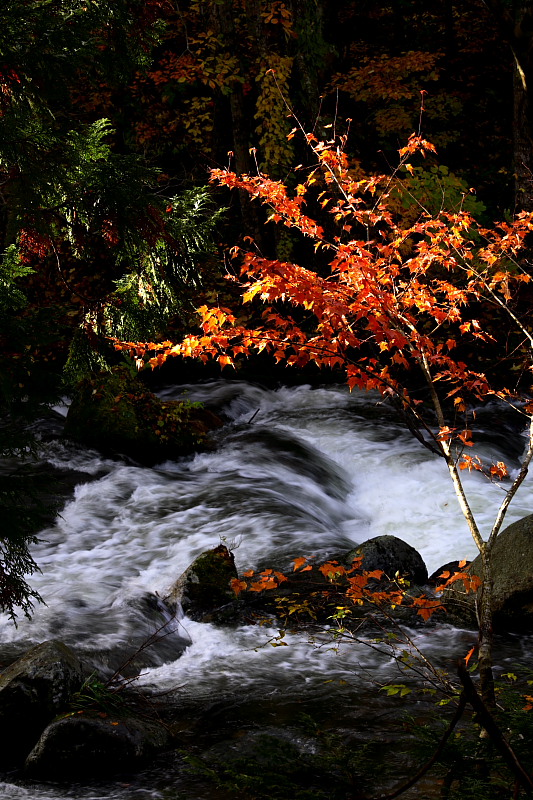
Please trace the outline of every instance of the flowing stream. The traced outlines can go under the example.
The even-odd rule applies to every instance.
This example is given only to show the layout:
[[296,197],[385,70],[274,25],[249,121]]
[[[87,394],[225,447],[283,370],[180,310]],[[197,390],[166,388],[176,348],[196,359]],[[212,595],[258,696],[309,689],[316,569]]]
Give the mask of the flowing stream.
[[[115,670],[169,617],[157,600],[198,554],[223,542],[233,549],[239,571],[266,566],[289,570],[294,556],[332,557],[375,535],[398,535],[420,551],[430,573],[451,559],[473,557],[476,551],[457,505],[444,463],[417,443],[376,396],[348,392],[344,387],[266,389],[245,383],[221,381],[191,386],[169,387],[160,393],[167,399],[186,396],[222,411],[231,421],[217,433],[213,451],[147,468],[112,459],[56,439],[43,445],[43,457],[55,466],[83,471],[93,477],[78,486],[52,526],[43,531],[33,553],[42,571],[31,582],[47,604],[38,606],[31,620],[21,619],[18,628],[0,617],[0,645],[3,652],[15,654],[51,637],[65,642],[104,669]],[[343,729],[368,724],[369,708],[354,700],[372,685],[398,679],[396,664],[361,644],[335,651],[329,646],[294,636],[288,646],[273,647],[269,641],[277,632],[261,626],[224,628],[183,619],[171,622],[165,637],[143,653],[141,685],[165,693],[183,716],[184,740],[194,739],[194,721],[201,717],[217,741],[254,728],[254,715],[276,730],[291,729],[295,713],[317,711],[322,722],[332,715]],[[7,800],[62,800],[214,798],[208,789],[184,777],[180,755],[166,758],[138,777],[97,786],[74,787],[28,782],[4,775],[0,795]],[[483,445],[475,451],[516,468],[523,440],[499,411],[489,413]],[[445,667],[472,640],[472,634],[446,626],[414,632],[418,646]],[[464,478],[481,528],[487,533],[502,495],[501,487],[474,473]],[[511,508],[507,523],[531,513],[531,479],[527,479]],[[531,652],[531,642],[516,637],[502,656],[502,664]],[[383,702],[379,695],[372,702],[377,716]]]

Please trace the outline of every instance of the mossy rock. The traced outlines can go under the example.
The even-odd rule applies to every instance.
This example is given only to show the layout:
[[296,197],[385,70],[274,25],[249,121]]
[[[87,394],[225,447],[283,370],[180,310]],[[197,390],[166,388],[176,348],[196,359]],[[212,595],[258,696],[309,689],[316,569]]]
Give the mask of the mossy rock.
[[233,555],[224,545],[220,545],[215,548],[205,552],[198,556],[171,588],[164,601],[174,610],[179,603],[187,615],[196,620],[203,621],[211,621],[206,618],[216,610],[236,601],[236,596],[229,582],[237,576]]
[[20,658],[4,670],[0,676],[0,723],[4,732],[4,741],[0,753],[0,760],[3,766],[17,763],[26,756],[46,726],[60,710],[67,706],[70,695],[82,686],[86,669],[72,650],[60,641],[46,641],[32,648]]
[[208,432],[223,425],[219,417],[197,403],[174,401],[163,401],[147,389],[138,376],[132,376],[126,368],[117,368],[110,372],[104,372],[91,379],[84,379],[78,386],[67,416],[64,435],[68,438],[105,453],[126,455],[141,463],[150,465],[164,460],[177,458],[205,448],[208,443]]

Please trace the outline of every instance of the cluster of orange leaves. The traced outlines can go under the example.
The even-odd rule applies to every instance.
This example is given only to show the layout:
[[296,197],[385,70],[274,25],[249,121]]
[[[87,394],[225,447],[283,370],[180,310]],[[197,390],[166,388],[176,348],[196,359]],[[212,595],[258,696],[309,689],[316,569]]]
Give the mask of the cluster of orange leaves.
[[[444,610],[441,602],[435,597],[418,596],[412,597],[400,580],[390,581],[382,570],[362,571],[363,558],[355,558],[350,568],[346,567],[335,561],[329,561],[319,565],[318,569],[327,580],[337,588],[339,583],[346,585],[344,594],[354,605],[362,605],[368,603],[380,608],[394,608],[402,604],[411,605],[417,609],[416,613],[426,621],[438,610]],[[231,580],[230,584],[237,597],[243,592],[262,592],[266,590],[275,589],[289,579],[285,574],[270,568],[256,574],[253,569],[245,572],[241,579],[237,578]],[[459,571],[452,573],[445,571],[439,577],[445,579],[444,583],[435,589],[437,595],[456,582],[462,581],[465,593],[477,591],[481,584],[480,578],[463,569],[467,562],[462,560],[459,565]],[[315,569],[306,557],[299,557],[293,560],[293,572],[303,573]],[[386,582],[380,586],[378,582],[384,578]]]
[[[478,456],[470,456],[462,453],[459,462],[459,468],[463,470],[483,472],[488,478],[502,480],[510,475],[506,465],[503,461],[494,462],[488,469]],[[446,426],[440,428],[436,437],[438,441],[448,441],[454,438],[464,446],[473,447],[473,441],[472,440],[473,434],[470,429],[460,430]],[[455,398],[460,400],[462,404],[462,398]],[[456,407],[460,404],[456,403]]]
[[459,581],[462,582],[465,593],[475,592],[481,587],[482,581],[478,576],[472,574],[464,569],[467,565],[466,560],[463,560],[458,563],[459,570],[454,573],[446,570],[438,577],[445,579],[445,582],[434,589],[437,594],[443,592],[453,584]]
[[356,101],[375,104],[379,100],[387,102],[390,108],[395,108],[394,102],[403,99],[410,99],[418,94],[420,83],[429,80],[436,80],[438,76],[437,64],[443,54],[439,52],[410,51],[399,56],[383,54],[376,58],[357,54],[357,65],[346,72],[334,74],[331,86],[347,93]]
[[482,472],[492,479],[497,479],[501,480],[509,476],[508,468],[504,462],[500,461],[494,463],[487,469],[484,465],[479,456],[470,456],[462,454],[459,464],[460,470],[477,471]]

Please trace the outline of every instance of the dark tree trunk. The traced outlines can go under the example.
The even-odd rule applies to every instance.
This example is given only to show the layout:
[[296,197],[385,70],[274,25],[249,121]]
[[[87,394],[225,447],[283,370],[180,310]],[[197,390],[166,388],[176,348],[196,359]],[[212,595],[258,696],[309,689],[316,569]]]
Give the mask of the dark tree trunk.
[[529,95],[529,82],[521,64],[515,63],[514,78],[513,131],[513,151],[515,194],[515,211],[533,211],[533,144],[531,118],[531,105]]
[[[243,84],[238,80],[234,80],[229,96],[229,101],[231,117],[234,161],[234,169],[240,175],[247,174],[253,171],[250,150],[251,144],[250,115],[247,111],[243,89]],[[241,45],[235,26],[233,0],[222,0],[221,2],[211,3],[211,14],[214,28],[222,34],[226,48],[233,54],[239,53]],[[251,235],[257,243],[261,248],[262,231],[256,206],[252,202],[248,193],[240,190],[239,197],[243,229],[243,235]]]
[[317,119],[320,107],[321,73],[323,69],[327,45],[324,39],[324,10],[322,0],[291,0],[290,5],[294,20],[297,35],[295,51],[295,61],[298,74],[299,92],[298,104],[302,114],[301,122],[307,130],[311,130]]
[[513,160],[515,199],[515,211],[533,211],[533,130],[532,107],[530,96],[533,85],[533,5],[531,0],[513,0],[512,4],[500,0],[483,0],[493,14],[497,22],[502,37],[509,45],[514,62],[513,91]]
[[454,16],[454,5],[453,0],[443,0],[443,18],[445,33],[445,46],[446,60],[448,65],[453,63],[457,55],[457,45]]
[[517,0],[514,5],[513,52],[515,61],[514,68],[514,97],[513,128],[515,195],[516,210],[533,211],[533,120],[530,94],[533,86],[533,11],[531,3],[527,0]]

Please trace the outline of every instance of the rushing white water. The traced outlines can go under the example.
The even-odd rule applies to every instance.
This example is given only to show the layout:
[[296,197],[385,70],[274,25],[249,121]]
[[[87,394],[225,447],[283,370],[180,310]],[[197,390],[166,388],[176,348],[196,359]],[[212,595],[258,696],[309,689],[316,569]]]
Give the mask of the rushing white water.
[[[219,433],[216,450],[176,462],[166,462],[151,469],[102,458],[93,452],[55,441],[47,446],[46,457],[52,464],[104,475],[78,487],[52,527],[43,531],[34,554],[43,572],[31,580],[45,601],[30,621],[22,620],[17,631],[5,618],[0,625],[0,641],[21,640],[40,641],[50,636],[61,637],[78,646],[104,648],[128,637],[136,614],[135,603],[147,593],[162,594],[199,553],[224,541],[235,546],[236,565],[242,570],[268,564],[286,568],[295,555],[330,556],[381,533],[397,535],[418,549],[431,572],[450,559],[472,557],[476,551],[459,509],[443,461],[426,450],[382,408],[378,397],[348,392],[342,387],[312,389],[306,386],[270,391],[244,383],[220,383],[186,387],[186,396],[220,406],[234,421]],[[476,473],[464,476],[470,500],[483,530],[488,531],[502,496],[502,488]],[[521,488],[508,516],[509,523],[530,512],[530,482]],[[484,446],[485,456],[510,462],[506,454],[495,446]],[[181,396],[184,386],[162,392],[166,398]]]
[[[46,603],[15,629],[6,618],[0,618],[0,643],[20,649],[50,638],[60,639],[100,662],[116,666],[169,617],[153,604],[200,552],[224,542],[234,547],[238,570],[268,565],[286,569],[296,555],[327,557],[349,550],[354,544],[381,534],[395,534],[420,550],[430,572],[451,559],[472,557],[476,551],[460,512],[444,464],[412,438],[381,405],[378,397],[348,392],[342,387],[312,389],[306,386],[272,391],[242,383],[219,383],[170,388],[161,393],[168,399],[186,394],[220,408],[233,421],[218,433],[216,449],[178,462],[167,462],[152,469],[100,457],[96,453],[56,441],[45,446],[45,458],[56,466],[79,469],[98,477],[79,486],[51,527],[43,531],[33,553],[43,572],[31,581]],[[275,632],[260,627],[222,628],[183,619],[151,653],[140,681],[162,690],[180,686],[181,697],[218,697],[245,692],[265,696],[287,692],[331,692],[331,681],[358,680],[390,669],[390,660],[361,645],[339,652],[295,639],[288,648],[264,645]],[[488,531],[502,497],[502,488],[477,474],[465,476],[468,495],[483,530]],[[446,627],[429,635],[419,634],[421,646],[438,657],[461,645],[463,633]],[[483,444],[481,455],[510,464],[518,449],[502,430],[499,441]],[[531,512],[531,480],[521,488],[508,516],[509,523]],[[5,785],[3,797],[47,799],[47,790]],[[140,791],[116,796],[148,797]]]

